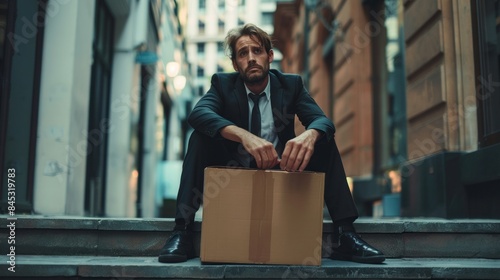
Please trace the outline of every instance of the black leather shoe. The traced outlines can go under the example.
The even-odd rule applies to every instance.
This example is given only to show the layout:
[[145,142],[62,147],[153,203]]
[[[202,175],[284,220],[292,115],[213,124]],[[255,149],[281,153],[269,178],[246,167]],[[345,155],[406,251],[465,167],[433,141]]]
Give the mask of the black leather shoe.
[[192,231],[188,230],[177,230],[169,237],[164,246],[161,250],[158,258],[159,262],[165,263],[169,263],[184,262],[195,257],[194,247],[193,242],[193,236]]
[[384,262],[385,258],[384,254],[380,251],[371,246],[367,243],[356,233],[352,231],[347,231],[345,232],[340,232],[338,238],[338,242],[337,246],[334,245],[332,253],[331,258],[337,260],[343,260],[357,262],[361,263],[378,264]]

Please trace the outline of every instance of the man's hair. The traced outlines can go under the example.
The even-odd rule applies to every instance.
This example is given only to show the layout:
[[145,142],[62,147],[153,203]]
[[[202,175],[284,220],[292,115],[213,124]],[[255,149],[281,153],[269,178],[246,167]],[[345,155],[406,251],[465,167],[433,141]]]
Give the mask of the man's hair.
[[239,27],[233,29],[229,31],[225,39],[224,45],[226,50],[229,52],[228,54],[231,60],[235,61],[236,44],[237,40],[243,36],[248,36],[253,39],[258,41],[268,54],[273,47],[270,35],[260,28],[253,24],[249,23]]

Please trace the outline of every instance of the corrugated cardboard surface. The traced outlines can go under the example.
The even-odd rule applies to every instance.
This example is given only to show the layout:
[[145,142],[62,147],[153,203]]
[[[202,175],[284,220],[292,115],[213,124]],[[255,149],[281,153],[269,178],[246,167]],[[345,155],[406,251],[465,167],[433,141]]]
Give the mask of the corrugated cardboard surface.
[[220,167],[205,168],[205,173],[200,258],[204,262],[277,264],[320,265],[321,261],[324,189],[324,174],[311,172],[292,173],[276,170],[237,169]]

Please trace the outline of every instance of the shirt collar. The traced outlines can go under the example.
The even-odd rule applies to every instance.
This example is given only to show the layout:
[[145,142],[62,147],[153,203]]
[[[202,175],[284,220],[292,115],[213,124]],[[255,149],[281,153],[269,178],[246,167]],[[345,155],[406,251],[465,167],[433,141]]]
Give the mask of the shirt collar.
[[[268,76],[268,81],[266,86],[263,92],[264,92],[265,96],[266,99],[269,100],[270,94],[270,80],[271,78],[269,74]],[[248,97],[248,94],[252,93],[253,95],[253,92],[249,90],[247,86],[245,85],[247,84],[244,84],[246,91]]]

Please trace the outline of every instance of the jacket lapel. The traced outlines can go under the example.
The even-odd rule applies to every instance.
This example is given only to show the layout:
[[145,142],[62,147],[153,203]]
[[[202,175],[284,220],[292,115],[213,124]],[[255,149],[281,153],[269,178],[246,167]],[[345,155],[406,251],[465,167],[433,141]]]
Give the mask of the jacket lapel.
[[281,136],[279,132],[282,130],[282,124],[283,114],[282,110],[283,104],[283,98],[284,94],[283,89],[279,80],[276,75],[270,72],[270,76],[271,84],[270,82],[271,92],[271,104],[273,116],[274,124],[275,128],[277,128],[278,136]]

